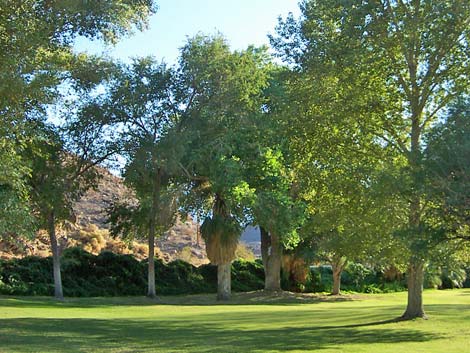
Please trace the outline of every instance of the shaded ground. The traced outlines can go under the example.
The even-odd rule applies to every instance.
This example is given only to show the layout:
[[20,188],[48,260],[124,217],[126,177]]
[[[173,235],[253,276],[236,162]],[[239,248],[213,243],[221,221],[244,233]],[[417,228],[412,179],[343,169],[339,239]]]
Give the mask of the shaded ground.
[[160,303],[144,298],[107,298],[69,299],[62,303],[57,303],[47,298],[0,297],[0,352],[264,352],[299,351],[338,352],[463,352],[470,347],[470,290],[453,291],[429,291],[425,293],[426,309],[432,319],[407,322],[387,322],[402,313],[407,293],[380,295],[345,296],[338,298],[319,296],[287,294],[266,296],[261,292],[237,294],[230,305],[207,305],[215,303],[213,296],[189,296],[160,298]]

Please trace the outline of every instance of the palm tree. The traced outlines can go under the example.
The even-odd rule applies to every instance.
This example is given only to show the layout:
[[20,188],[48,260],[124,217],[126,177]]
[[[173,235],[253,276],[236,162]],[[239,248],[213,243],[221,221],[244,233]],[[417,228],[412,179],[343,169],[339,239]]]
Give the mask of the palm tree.
[[218,283],[217,300],[229,300],[231,293],[231,264],[234,259],[241,231],[239,224],[230,213],[226,204],[220,194],[216,194],[212,210],[212,215],[206,218],[201,227],[201,233],[206,245],[206,251],[211,263],[217,266],[217,279]]

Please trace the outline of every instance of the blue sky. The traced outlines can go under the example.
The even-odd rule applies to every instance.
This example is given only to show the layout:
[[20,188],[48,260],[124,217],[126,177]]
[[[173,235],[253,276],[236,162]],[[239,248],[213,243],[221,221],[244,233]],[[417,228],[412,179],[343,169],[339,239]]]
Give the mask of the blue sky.
[[199,32],[210,34],[221,32],[228,40],[233,49],[242,49],[251,44],[257,45],[268,44],[267,33],[273,33],[279,15],[285,17],[290,11],[299,16],[298,0],[174,0],[158,0],[159,10],[150,20],[149,29],[141,33],[137,32],[132,37],[123,39],[114,47],[106,47],[100,42],[92,42],[81,39],[75,45],[77,50],[92,53],[99,53],[106,52],[113,57],[126,61],[130,58],[151,55],[170,64],[174,64],[178,55],[178,49],[183,46],[187,37],[191,37]]

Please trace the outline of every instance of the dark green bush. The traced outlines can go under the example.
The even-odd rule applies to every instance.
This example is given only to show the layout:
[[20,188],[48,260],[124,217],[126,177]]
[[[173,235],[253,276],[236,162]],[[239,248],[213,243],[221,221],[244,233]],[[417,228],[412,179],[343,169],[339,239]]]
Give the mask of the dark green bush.
[[53,295],[52,258],[42,258],[34,256],[19,259],[15,259],[8,261],[2,261],[0,268],[0,294],[25,295]]
[[[146,261],[140,262],[130,255],[120,255],[105,251],[97,256],[77,247],[65,250],[61,258],[63,287],[64,295],[80,297],[107,296],[122,296],[145,295],[147,287],[147,273],[148,269]],[[52,258],[26,257],[22,259],[6,260],[0,261],[0,294],[13,295],[53,295]],[[155,260],[155,266],[157,294],[169,295],[207,293],[214,293],[217,289],[217,268],[212,265],[205,265],[198,268],[190,264],[180,260],[165,264],[160,260]],[[234,291],[250,291],[263,288],[264,274],[261,262],[234,261],[232,269],[232,286]]]
[[[400,281],[394,281],[390,282],[386,280],[381,272],[368,268],[361,264],[355,263],[350,263],[341,274],[341,291],[349,291],[369,293],[385,293],[405,290],[404,282]],[[305,292],[329,292],[332,290],[333,282],[331,266],[321,265],[323,266],[311,266],[310,271],[309,278],[305,286]]]
[[384,282],[381,284],[381,288],[383,293],[391,293],[395,292],[406,291],[406,287],[403,281],[395,281],[391,282]]
[[430,288],[447,289],[460,288],[465,287],[465,283],[468,278],[468,274],[464,268],[457,266],[447,266],[441,267],[435,266],[431,266],[426,269],[424,279],[424,288]]
[[232,265],[232,288],[234,291],[241,292],[259,290],[264,288],[264,269],[262,264],[260,261],[256,261],[252,262],[244,260],[235,260]]
[[[319,266],[311,266],[310,271],[309,278],[305,287],[305,292],[328,292],[332,290],[333,284],[333,276],[331,266],[325,265]],[[342,277],[343,279],[344,274],[343,272]]]
[[349,263],[345,269],[342,274],[342,287],[347,290],[370,293],[374,292],[374,285],[376,288],[378,284],[376,280],[375,272],[363,265],[359,263]]
[[217,288],[217,266],[210,264],[204,264],[206,265],[201,265],[198,269],[199,272],[203,277],[205,281],[208,286],[212,285],[213,287],[211,291],[212,292],[216,292]]
[[156,263],[156,279],[157,293],[160,294],[170,295],[179,294],[191,294],[213,292],[213,286],[205,282],[204,276],[199,272],[198,268],[188,263],[181,260],[177,260],[165,265],[160,259]]
[[470,288],[470,267],[466,269],[466,279],[463,283],[463,287],[466,288]]
[[[80,248],[72,248],[64,251],[61,258],[62,268],[63,289],[66,296],[124,296],[145,295],[147,288],[147,261],[140,262],[130,255],[120,255],[105,251],[96,256],[87,252]],[[52,258],[26,257],[22,259],[0,260],[0,294],[13,295],[40,295],[49,296],[53,294]],[[155,264],[157,294],[170,295],[206,293],[214,293],[217,289],[217,267],[209,264],[197,267],[180,260],[166,264],[156,259]],[[360,264],[349,264],[342,274],[341,290],[371,293],[392,292],[405,290],[405,280],[387,282],[380,271],[375,271]],[[261,260],[254,261],[236,260],[232,266],[232,291],[250,291],[259,290],[264,287],[264,269]],[[282,285],[284,289],[308,292],[329,292],[332,287],[332,273],[331,266],[312,266],[306,283],[292,283],[291,279],[282,277]],[[429,268],[426,275],[426,285],[437,285],[441,288],[454,288],[462,285],[470,287],[470,282],[467,268],[467,280],[463,270],[433,271]]]
[[462,288],[467,278],[467,274],[465,269],[460,267],[454,267],[450,268],[444,267],[440,273],[441,281],[441,286],[439,286],[439,289],[447,289]]
[[305,292],[327,292],[331,291],[333,284],[333,278],[331,266],[325,266],[311,266],[309,275],[308,280],[305,286]]

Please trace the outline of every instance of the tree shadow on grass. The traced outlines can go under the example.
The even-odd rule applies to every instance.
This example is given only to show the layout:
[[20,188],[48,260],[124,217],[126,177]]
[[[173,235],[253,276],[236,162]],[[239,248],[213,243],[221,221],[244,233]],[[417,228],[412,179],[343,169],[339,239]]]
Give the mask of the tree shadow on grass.
[[216,294],[177,295],[179,296],[158,296],[157,298],[139,297],[113,297],[81,298],[65,298],[64,301],[58,301],[51,297],[31,297],[9,296],[0,296],[0,307],[4,306],[11,307],[33,307],[37,308],[44,307],[64,307],[73,308],[75,307],[86,308],[116,306],[140,306],[163,305],[194,306],[235,305],[286,305],[309,304],[315,304],[327,302],[345,302],[364,299],[364,296],[358,295],[351,295],[333,296],[317,294],[307,294],[287,292],[273,293],[267,293],[263,291],[253,291],[255,292],[234,293],[231,300],[227,301],[216,301]]
[[137,306],[156,305],[161,304],[161,300],[145,297],[103,297],[89,298],[67,297],[60,301],[57,300],[52,297],[38,297],[27,296],[23,297],[19,296],[0,296],[0,307],[35,308],[88,308],[103,307],[126,306]]
[[231,320],[227,319],[223,322],[192,319],[159,320],[113,319],[108,320],[79,318],[75,319],[20,318],[16,319],[0,319],[0,339],[2,352],[98,352],[103,351],[112,352],[224,352],[277,351],[295,350],[312,351],[357,344],[392,344],[408,342],[423,342],[443,338],[439,335],[421,332],[407,328],[385,327],[385,322],[373,322],[355,325],[333,326],[289,327],[283,326],[283,318],[272,313],[272,319],[280,325],[274,325],[270,322],[260,321],[259,327],[247,326],[231,324]]

